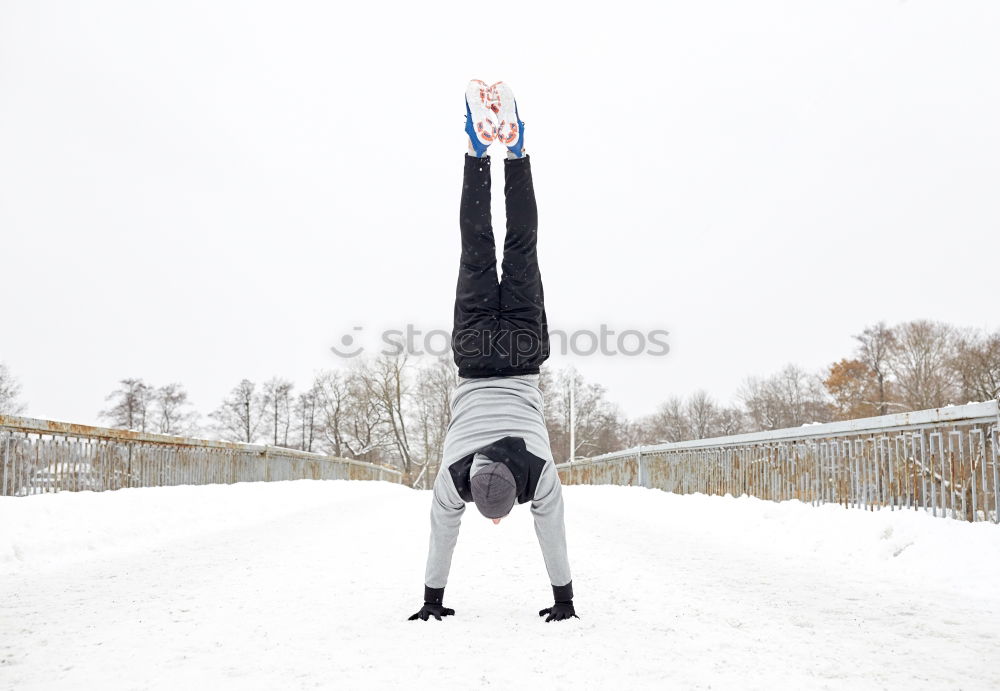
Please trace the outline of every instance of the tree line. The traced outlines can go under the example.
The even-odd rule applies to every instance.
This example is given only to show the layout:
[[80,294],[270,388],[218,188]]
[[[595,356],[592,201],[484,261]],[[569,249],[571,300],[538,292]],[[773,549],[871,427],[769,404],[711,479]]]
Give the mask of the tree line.
[[[889,326],[880,321],[854,336],[854,352],[814,373],[791,363],[770,376],[745,378],[732,402],[720,404],[704,391],[667,397],[651,415],[631,420],[607,396],[605,387],[568,368],[543,367],[540,379],[553,455],[557,460],[595,455],[640,444],[652,444],[775,429],[992,399],[1000,395],[1000,333],[958,328],[941,322],[916,320]],[[206,436],[242,442],[269,444],[390,465],[401,470],[406,483],[427,488],[437,471],[450,418],[450,397],[457,383],[457,372],[450,358],[428,359],[402,355],[359,358],[345,369],[320,372],[301,390],[288,379],[274,377],[264,382],[240,381],[209,415],[203,417],[193,407],[181,383],[154,386],[140,379],[123,379],[108,396],[100,418],[113,427],[184,436]],[[18,383],[0,363],[0,412],[21,413]],[[575,420],[574,449],[570,449],[571,416]]]

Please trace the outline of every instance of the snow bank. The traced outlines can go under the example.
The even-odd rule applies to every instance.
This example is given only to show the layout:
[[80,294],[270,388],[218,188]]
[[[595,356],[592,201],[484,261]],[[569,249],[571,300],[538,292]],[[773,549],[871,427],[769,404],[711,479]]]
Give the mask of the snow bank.
[[319,508],[332,503],[361,503],[372,497],[410,491],[393,483],[303,480],[283,482],[125,489],[107,492],[63,492],[24,497],[0,497],[0,574],[28,566],[58,565],[99,555],[110,555],[121,551],[140,550],[155,544],[265,524],[286,515]]
[[[624,532],[640,522],[648,528],[691,532],[732,552],[791,556],[798,560],[830,560],[902,573],[918,573],[924,582],[933,581],[943,586],[967,585],[980,590],[1000,573],[1000,525],[943,519],[910,510],[873,512],[828,505],[816,507],[796,501],[777,503],[746,497],[678,495],[632,487],[574,486],[568,487],[567,516],[572,521],[574,503],[586,504]],[[0,498],[0,573],[28,566],[57,565],[102,554],[142,549],[154,544],[267,524],[281,517],[336,504],[339,508],[404,495],[410,499],[422,494],[389,482],[305,481],[129,489],[110,492],[66,492],[23,498]]]
[[603,512],[616,515],[623,526],[630,521],[642,521],[668,529],[680,527],[735,554],[768,554],[801,561],[834,562],[906,576],[915,574],[922,582],[978,592],[990,591],[1000,597],[1000,525],[982,522],[975,523],[935,517],[928,513],[909,510],[868,511],[827,504],[816,506],[794,500],[777,503],[748,497],[677,495],[642,488],[572,487],[574,497],[584,496],[597,503],[607,496]]

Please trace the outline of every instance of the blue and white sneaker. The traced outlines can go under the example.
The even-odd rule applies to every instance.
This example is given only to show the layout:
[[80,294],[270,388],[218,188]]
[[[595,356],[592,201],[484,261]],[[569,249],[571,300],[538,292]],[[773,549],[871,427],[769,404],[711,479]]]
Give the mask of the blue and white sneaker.
[[512,90],[506,83],[498,82],[489,88],[494,91],[499,102],[497,134],[497,140],[504,144],[515,158],[522,158],[526,155],[524,149],[524,123],[520,120],[515,98]]
[[465,129],[469,139],[470,150],[475,156],[480,157],[484,156],[489,146],[496,140],[497,132],[497,113],[499,109],[495,101],[495,91],[480,80],[471,80],[467,88],[466,93],[467,120]]

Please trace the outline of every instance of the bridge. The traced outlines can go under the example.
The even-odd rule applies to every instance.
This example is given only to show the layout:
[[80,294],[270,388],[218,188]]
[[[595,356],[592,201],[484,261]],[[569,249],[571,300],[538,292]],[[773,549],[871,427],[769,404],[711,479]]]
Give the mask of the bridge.
[[999,684],[1000,544],[996,533],[997,406],[989,402],[897,416],[633,449],[562,465],[568,538],[579,619],[547,625],[536,614],[552,597],[528,510],[515,510],[500,527],[467,512],[444,599],[457,613],[441,622],[406,622],[422,600],[431,493],[402,486],[391,468],[266,447],[190,440],[11,417],[0,419],[4,494],[0,499],[0,689],[237,689],[486,687],[607,688],[998,688]]

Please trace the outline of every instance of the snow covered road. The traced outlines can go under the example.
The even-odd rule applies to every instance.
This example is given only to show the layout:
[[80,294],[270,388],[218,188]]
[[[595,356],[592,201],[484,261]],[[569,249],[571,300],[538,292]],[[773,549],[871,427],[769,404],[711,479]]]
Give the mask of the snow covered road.
[[536,614],[552,600],[527,506],[496,527],[468,509],[444,602],[458,613],[442,622],[405,621],[421,604],[430,494],[383,483],[301,481],[223,486],[158,488],[0,499],[0,689],[137,689],[458,688],[845,688],[1000,689],[1000,526],[946,521],[912,513],[876,513],[746,499],[673,495],[641,488],[566,486],[567,529],[579,620],[546,624]]

